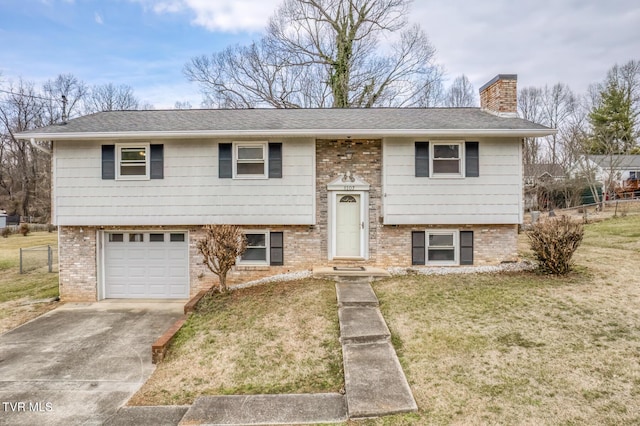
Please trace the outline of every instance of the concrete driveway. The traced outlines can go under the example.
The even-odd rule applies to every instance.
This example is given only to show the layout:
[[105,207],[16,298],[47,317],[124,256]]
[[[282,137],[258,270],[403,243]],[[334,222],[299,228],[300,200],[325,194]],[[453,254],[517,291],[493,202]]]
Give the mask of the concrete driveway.
[[5,334],[0,336],[0,424],[21,425],[45,424],[50,425],[101,425],[140,388],[153,371],[150,346],[182,313],[184,302],[122,302],[106,301],[92,304],[67,304]]

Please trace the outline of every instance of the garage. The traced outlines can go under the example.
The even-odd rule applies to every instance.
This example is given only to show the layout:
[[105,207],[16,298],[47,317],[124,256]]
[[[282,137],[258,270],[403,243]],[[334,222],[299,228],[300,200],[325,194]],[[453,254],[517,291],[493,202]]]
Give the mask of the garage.
[[183,299],[189,297],[188,251],[188,240],[186,232],[146,232],[124,231],[105,233],[104,275],[105,279],[105,298],[173,299]]

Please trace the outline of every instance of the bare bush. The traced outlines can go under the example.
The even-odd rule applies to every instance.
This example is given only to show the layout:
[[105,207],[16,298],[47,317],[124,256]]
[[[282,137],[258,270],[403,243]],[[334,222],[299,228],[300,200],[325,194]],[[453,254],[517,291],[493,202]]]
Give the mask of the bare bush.
[[219,286],[220,292],[227,292],[226,279],[227,274],[236,263],[237,258],[245,252],[247,243],[246,238],[238,226],[232,225],[206,225],[204,228],[205,232],[205,236],[197,242],[197,248],[203,256],[203,262],[211,272],[218,276],[220,285]]
[[26,237],[31,231],[31,230],[28,224],[26,223],[22,223],[19,228],[19,230],[18,230],[20,234]]
[[572,265],[572,257],[582,241],[584,233],[584,229],[581,223],[571,221],[570,217],[564,216],[563,216],[534,224],[527,235],[530,242],[530,246],[538,262],[538,266],[540,271],[545,273],[557,275],[564,275],[571,271]]

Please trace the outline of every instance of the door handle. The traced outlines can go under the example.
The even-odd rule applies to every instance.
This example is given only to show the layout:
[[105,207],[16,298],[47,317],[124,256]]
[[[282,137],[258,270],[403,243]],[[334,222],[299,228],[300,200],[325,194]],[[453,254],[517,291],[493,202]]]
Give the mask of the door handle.
[[361,229],[365,230],[364,229],[364,221],[362,221],[361,224]]

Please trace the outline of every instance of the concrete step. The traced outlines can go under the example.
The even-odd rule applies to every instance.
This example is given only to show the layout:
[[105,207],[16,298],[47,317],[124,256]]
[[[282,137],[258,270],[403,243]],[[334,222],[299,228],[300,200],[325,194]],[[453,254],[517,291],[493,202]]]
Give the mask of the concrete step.
[[384,319],[378,307],[347,306],[338,308],[340,328],[340,339],[342,344],[355,343],[368,343],[382,341],[388,341],[390,337],[390,332]]
[[331,393],[329,394],[311,394],[211,396],[199,397],[182,419],[180,425],[261,425],[284,424],[333,423],[345,422],[347,418],[347,409],[344,395]]
[[336,285],[336,291],[338,306],[378,306],[378,300],[370,284],[366,282],[358,282],[350,283],[338,282]]
[[343,344],[343,351],[346,397],[349,415],[351,419],[381,416],[405,412],[417,411],[417,406],[394,349],[389,341],[364,344]]
[[321,266],[319,267],[313,267],[313,277],[318,278],[333,279],[337,281],[345,281],[360,280],[371,281],[384,278],[391,276],[389,272],[383,269],[369,266],[358,267],[346,266],[336,266],[335,268],[330,266]]

